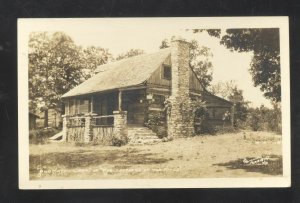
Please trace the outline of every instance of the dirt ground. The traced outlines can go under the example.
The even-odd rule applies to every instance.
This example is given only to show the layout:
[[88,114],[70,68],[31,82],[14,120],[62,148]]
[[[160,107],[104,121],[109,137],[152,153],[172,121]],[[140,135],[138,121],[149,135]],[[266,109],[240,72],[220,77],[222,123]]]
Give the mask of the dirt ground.
[[242,131],[242,132],[231,134],[223,134],[212,136],[199,136],[188,138],[178,138],[172,141],[159,143],[154,145],[113,147],[114,146],[79,146],[69,143],[51,143],[40,145],[30,145],[30,179],[112,179],[135,178],[211,178],[244,177],[259,177],[282,176],[281,136],[266,132],[262,132]]

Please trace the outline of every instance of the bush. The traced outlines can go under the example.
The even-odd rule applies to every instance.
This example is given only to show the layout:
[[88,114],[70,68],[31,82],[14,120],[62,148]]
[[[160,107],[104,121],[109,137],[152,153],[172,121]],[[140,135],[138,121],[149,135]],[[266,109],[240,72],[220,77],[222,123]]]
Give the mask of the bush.
[[254,111],[250,114],[248,121],[249,125],[253,131],[259,131],[257,130],[261,129],[261,117],[259,113],[260,112]]
[[60,132],[59,130],[52,128],[43,128],[45,129],[41,129],[33,130],[29,131],[29,137],[30,143],[35,144],[43,144],[47,143],[48,138]]
[[152,113],[150,114],[148,119],[145,125],[149,128],[154,132],[156,133],[159,138],[162,138],[167,136],[166,118],[165,114],[163,112],[160,112],[156,113]]
[[273,109],[269,109],[263,106],[259,107],[261,108],[252,109],[249,111],[246,122],[247,126],[249,126],[252,130],[256,131],[260,130],[265,131],[271,131],[279,133],[281,133],[281,108],[277,106],[275,104]]
[[117,146],[119,147],[127,144],[129,140],[130,139],[126,136],[123,136],[119,138],[114,136],[112,139],[112,144],[113,146]]

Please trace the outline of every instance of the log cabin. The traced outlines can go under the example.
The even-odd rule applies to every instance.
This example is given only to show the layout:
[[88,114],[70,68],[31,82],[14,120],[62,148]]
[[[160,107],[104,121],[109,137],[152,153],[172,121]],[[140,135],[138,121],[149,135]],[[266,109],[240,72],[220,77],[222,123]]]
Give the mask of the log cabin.
[[147,122],[158,114],[163,114],[165,110],[166,99],[170,104],[170,113],[165,118],[165,126],[167,136],[177,137],[186,136],[191,136],[195,134],[197,113],[194,108],[193,104],[197,100],[205,101],[206,114],[209,125],[223,125],[224,121],[222,119],[225,113],[231,111],[233,103],[214,95],[204,88],[189,63],[189,50],[190,44],[182,40],[173,40],[170,48],[162,49],[156,53],[144,54],[103,65],[97,68],[95,75],[62,96],[65,106],[65,113],[63,120],[63,130],[64,134],[63,139],[68,141],[99,142],[103,144],[109,144],[113,136],[128,135],[128,129],[137,129],[141,131],[141,134],[154,133],[147,129]]

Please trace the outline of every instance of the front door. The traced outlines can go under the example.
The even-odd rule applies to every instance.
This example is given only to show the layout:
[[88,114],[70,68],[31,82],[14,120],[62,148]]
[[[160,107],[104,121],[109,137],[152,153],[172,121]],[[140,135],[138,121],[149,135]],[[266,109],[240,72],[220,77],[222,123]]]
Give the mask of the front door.
[[144,91],[138,90],[140,91],[135,90],[137,91],[129,91],[124,93],[124,97],[123,110],[127,111],[127,123],[129,124],[136,125],[140,125],[140,126],[144,125],[145,119],[145,107],[146,107],[145,103]]

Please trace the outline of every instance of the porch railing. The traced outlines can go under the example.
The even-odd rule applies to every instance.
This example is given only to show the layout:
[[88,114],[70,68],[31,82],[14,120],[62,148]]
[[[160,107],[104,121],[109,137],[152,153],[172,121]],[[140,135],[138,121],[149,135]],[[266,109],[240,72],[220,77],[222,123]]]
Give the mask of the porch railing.
[[84,139],[85,127],[86,117],[84,116],[76,116],[72,117],[68,117],[67,124],[67,141],[72,142],[82,142]]
[[72,116],[68,117],[66,126],[67,128],[67,139],[65,140],[72,142],[84,142],[85,138],[86,139],[90,142],[102,144],[111,144],[108,142],[111,142],[113,136],[114,128],[114,115],[105,115],[101,116],[97,115],[86,115],[84,116]]
[[112,138],[113,140],[114,124],[114,116],[112,115],[106,115],[104,116],[93,116],[92,119],[91,125],[92,137],[91,141],[94,143],[99,143],[107,145],[111,144]]
[[114,116],[112,115],[105,115],[103,116],[93,116],[92,119],[92,125],[95,127],[109,127],[114,125]]

